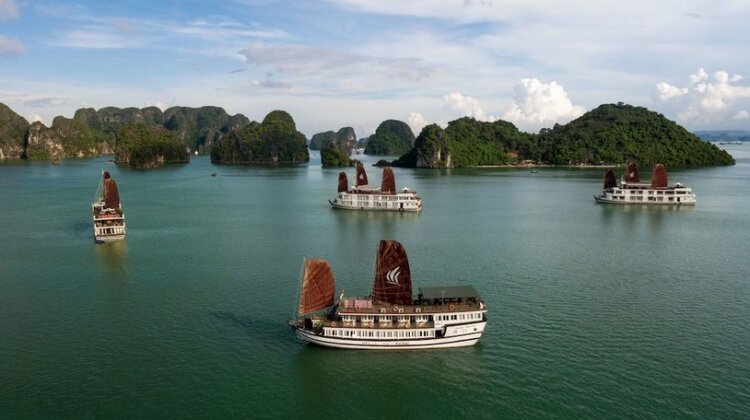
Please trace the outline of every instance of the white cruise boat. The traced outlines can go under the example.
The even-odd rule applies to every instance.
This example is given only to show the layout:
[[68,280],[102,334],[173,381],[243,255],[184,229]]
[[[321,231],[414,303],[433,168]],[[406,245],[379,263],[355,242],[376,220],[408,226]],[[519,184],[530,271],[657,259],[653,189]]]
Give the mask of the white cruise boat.
[[696,196],[691,189],[679,183],[668,185],[667,173],[664,165],[659,163],[655,165],[651,182],[645,183],[641,182],[637,167],[634,163],[630,163],[627,172],[623,175],[619,186],[611,169],[605,174],[604,187],[602,193],[594,196],[597,203],[618,204],[669,205],[694,205],[696,201]]
[[384,168],[381,187],[369,185],[366,172],[362,164],[358,162],[356,173],[356,184],[349,187],[346,172],[340,172],[339,176],[338,191],[336,198],[328,201],[334,209],[397,211],[402,212],[419,212],[422,208],[422,202],[420,196],[414,191],[406,188],[396,191],[395,178],[390,167]]
[[473,286],[427,287],[420,288],[415,300],[412,295],[412,287],[408,259],[402,244],[393,240],[381,240],[378,251],[372,295],[362,298],[345,298],[343,291],[335,300],[335,284],[330,266],[324,259],[304,259],[297,318],[288,322],[301,341],[328,347],[352,349],[387,350],[411,350],[471,346],[479,340],[486,326],[486,308]]
[[92,205],[93,225],[95,242],[100,243],[104,242],[124,239],[126,231],[125,222],[125,216],[122,208],[116,183],[111,177],[108,171],[104,171]]

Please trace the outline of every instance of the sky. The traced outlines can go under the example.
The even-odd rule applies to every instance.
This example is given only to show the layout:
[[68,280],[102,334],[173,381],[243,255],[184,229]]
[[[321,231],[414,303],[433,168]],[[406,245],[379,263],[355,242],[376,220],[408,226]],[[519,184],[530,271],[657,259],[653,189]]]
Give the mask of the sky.
[[750,30],[750,0],[597,0],[304,0],[228,0],[217,2],[192,0],[64,1],[0,0],[0,101],[30,121],[40,120],[49,126],[56,115],[72,117],[77,108],[201,106],[214,105],[260,122],[272,110],[286,109],[306,136],[351,125],[360,138],[371,134],[386,118],[406,121],[417,134],[426,123],[443,124],[466,115],[484,121],[507,120],[528,133],[567,122],[604,103],[622,102],[652,109],[690,129],[750,129]]

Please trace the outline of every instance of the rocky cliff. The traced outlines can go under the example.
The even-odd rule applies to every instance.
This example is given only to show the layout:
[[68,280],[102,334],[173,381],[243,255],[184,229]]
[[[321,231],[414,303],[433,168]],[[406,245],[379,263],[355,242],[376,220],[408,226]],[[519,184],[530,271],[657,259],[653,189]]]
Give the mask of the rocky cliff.
[[24,154],[24,141],[29,124],[26,119],[17,114],[4,104],[0,103],[0,160],[5,159],[15,159],[22,158]]
[[82,108],[76,111],[73,118],[56,117],[49,128],[39,123],[32,127],[26,120],[16,114],[5,105],[0,104],[0,158],[61,159],[69,157],[82,157],[113,153],[117,136],[123,126],[129,124],[140,124],[150,127],[164,127],[175,133],[187,148],[201,152],[207,152],[215,141],[230,132],[249,124],[249,119],[241,114],[231,116],[219,107],[207,106],[198,108],[182,107],[172,107],[163,112],[157,107],[136,108],[132,107],[127,108],[107,107],[97,110],[90,108]]

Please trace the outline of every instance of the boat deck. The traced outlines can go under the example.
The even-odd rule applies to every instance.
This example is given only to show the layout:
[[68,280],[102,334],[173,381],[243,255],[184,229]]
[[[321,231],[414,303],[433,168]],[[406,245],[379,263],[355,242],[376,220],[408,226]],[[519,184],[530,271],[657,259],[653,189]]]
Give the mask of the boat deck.
[[373,303],[371,307],[363,308],[345,307],[339,306],[338,311],[339,314],[353,315],[389,315],[393,316],[404,315],[425,315],[444,313],[477,311],[486,309],[485,304],[478,302],[447,302],[444,304],[402,305],[386,304],[377,304]]

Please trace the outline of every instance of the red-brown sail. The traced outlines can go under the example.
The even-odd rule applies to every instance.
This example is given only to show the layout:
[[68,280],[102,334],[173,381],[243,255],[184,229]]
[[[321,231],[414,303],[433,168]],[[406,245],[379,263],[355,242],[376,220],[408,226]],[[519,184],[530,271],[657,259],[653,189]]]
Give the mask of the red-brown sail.
[[395,193],[396,190],[394,173],[391,167],[385,167],[383,171],[381,188],[381,192],[391,193]]
[[111,177],[108,171],[105,171],[103,175],[104,178],[103,183],[103,191],[104,197],[105,207],[115,209],[119,208],[120,204],[120,200],[118,191],[116,183]]
[[329,265],[324,259],[305,259],[303,266],[303,277],[300,298],[299,314],[304,315],[333,305],[334,301],[335,286],[333,274]]
[[617,183],[616,178],[613,171],[612,170],[608,170],[605,174],[604,181],[604,189],[608,189],[612,188],[617,187]]
[[356,169],[356,180],[355,184],[357,187],[365,185],[368,185],[368,181],[366,172],[364,167],[362,163],[358,163]]
[[664,165],[658,162],[654,167],[651,183],[652,188],[666,188],[668,185],[668,179],[666,169]]
[[375,302],[382,302],[399,305],[408,305],[413,304],[411,278],[408,260],[404,247],[398,242],[394,240],[381,240],[379,246],[377,257],[372,295]]
[[638,169],[637,164],[633,162],[628,164],[627,171],[624,176],[625,182],[632,183],[640,183],[640,177]]
[[348,180],[345,172],[340,172],[338,182],[338,192],[346,192],[348,189]]

